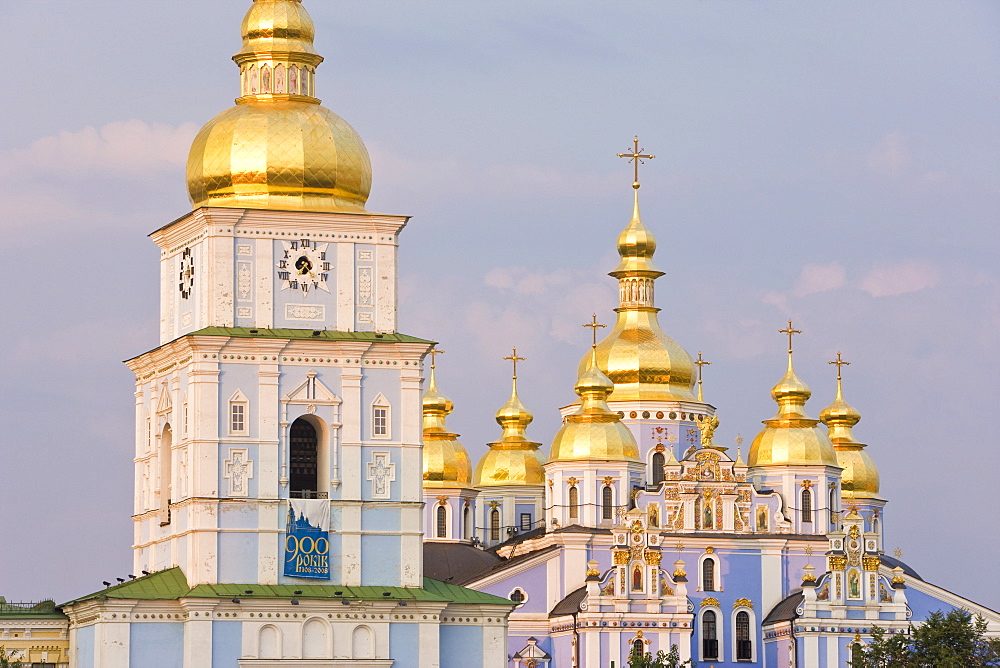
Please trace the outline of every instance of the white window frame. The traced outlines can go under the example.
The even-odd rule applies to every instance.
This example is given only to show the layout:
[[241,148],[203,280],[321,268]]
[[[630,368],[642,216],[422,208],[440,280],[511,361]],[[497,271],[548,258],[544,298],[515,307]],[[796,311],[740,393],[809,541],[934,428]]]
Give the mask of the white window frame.
[[514,594],[514,593],[520,591],[524,598],[521,602],[516,602],[518,608],[521,607],[528,602],[529,596],[526,590],[519,586],[512,588],[507,597],[510,601],[515,599],[511,598]]
[[[751,607],[742,605],[737,607],[733,610],[732,617],[731,652],[732,662],[737,663],[756,663],[758,654],[757,627],[754,611]],[[737,626],[736,622],[738,613],[745,612],[749,614],[749,624],[751,648],[751,657],[750,661],[737,661]]]
[[[371,439],[391,439],[391,405],[381,392],[371,404]],[[384,411],[384,416],[379,416],[378,411]],[[379,425],[379,419],[384,420],[384,424]],[[383,432],[378,432],[381,425]]]
[[[723,592],[721,573],[721,564],[716,554],[704,553],[699,560],[697,576],[698,578],[698,591],[705,591],[717,593]],[[711,591],[704,588],[704,563],[710,560],[713,564],[714,587]]]
[[[246,396],[239,389],[229,400],[227,415],[228,434],[231,436],[244,436],[249,435],[249,402]],[[242,415],[242,429],[237,429],[235,417],[237,408],[241,409]]]
[[[704,606],[699,612],[697,617],[698,659],[699,662],[713,661],[720,663],[725,663],[725,630],[724,617],[721,608],[714,606]],[[704,614],[709,611],[714,612],[716,617],[716,633],[719,652],[717,657],[709,659],[705,658],[704,653],[703,622]]]
[[[451,523],[452,518],[451,513],[451,508],[449,502],[439,502],[434,508],[434,514],[433,518],[434,526],[434,537],[441,539],[448,539],[452,538]],[[444,510],[444,535],[439,535],[438,528],[438,515],[442,507]]]

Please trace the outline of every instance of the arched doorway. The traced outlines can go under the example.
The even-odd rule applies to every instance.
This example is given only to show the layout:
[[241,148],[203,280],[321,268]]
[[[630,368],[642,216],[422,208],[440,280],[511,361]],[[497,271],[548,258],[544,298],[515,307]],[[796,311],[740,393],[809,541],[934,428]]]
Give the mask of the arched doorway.
[[317,430],[311,422],[304,418],[298,418],[291,425],[289,434],[290,452],[290,474],[289,478],[290,494],[291,498],[318,498],[318,455],[319,447]]

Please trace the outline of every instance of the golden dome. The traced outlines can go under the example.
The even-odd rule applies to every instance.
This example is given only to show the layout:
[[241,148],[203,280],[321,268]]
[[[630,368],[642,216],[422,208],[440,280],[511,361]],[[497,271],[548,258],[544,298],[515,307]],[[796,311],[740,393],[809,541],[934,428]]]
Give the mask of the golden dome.
[[771,419],[763,421],[765,427],[753,441],[748,457],[748,467],[755,467],[789,465],[812,465],[839,466],[836,454],[829,439],[818,426],[819,420],[811,418],[804,412],[804,405],[811,395],[811,390],[795,373],[792,362],[792,355],[789,351],[787,372],[771,391],[771,395],[778,404],[778,413]]
[[429,386],[423,397],[423,475],[424,485],[430,487],[471,487],[471,464],[467,451],[457,439],[458,435],[449,431],[444,420],[453,410],[453,402],[439,392],[436,383],[435,367],[432,363]]
[[841,487],[842,497],[846,499],[879,499],[880,477],[876,465],[866,450],[866,446],[855,439],[852,429],[861,419],[860,413],[843,399],[841,374],[838,367],[837,392],[834,401],[820,413],[820,420],[828,427],[828,434],[835,450],[839,466],[843,469],[841,476]]
[[513,380],[511,397],[496,414],[496,420],[503,428],[503,432],[499,440],[488,444],[489,449],[480,460],[474,473],[475,487],[523,485],[541,486],[544,482],[544,470],[545,456],[539,450],[542,444],[528,440],[525,432],[527,425],[533,421],[533,415],[524,407],[517,394],[516,375]]
[[[619,279],[620,301],[615,325],[607,337],[598,343],[596,353],[598,367],[614,382],[614,401],[695,401],[694,389],[696,378],[694,360],[679,344],[663,332],[658,322],[659,309],[654,307],[653,292],[655,279],[663,275],[651,262],[657,244],[652,234],[642,223],[638,203],[638,189],[636,192],[632,219],[619,236],[618,249],[621,261],[609,275]],[[585,374],[592,358],[589,352],[580,362],[579,375]]]
[[581,398],[580,409],[565,417],[565,422],[555,436],[550,453],[550,461],[640,461],[638,446],[630,430],[622,423],[618,414],[610,410],[607,404],[608,396],[615,391],[614,383],[597,367],[596,346],[592,351],[588,367],[578,380],[575,391]]
[[188,155],[187,181],[193,208],[205,206],[289,210],[363,212],[371,187],[371,167],[368,153],[360,137],[346,121],[323,107],[314,95],[316,67],[324,60],[313,49],[314,24],[299,0],[255,0],[243,21],[243,49],[234,58],[241,70],[241,94],[236,106],[216,115],[198,134]]

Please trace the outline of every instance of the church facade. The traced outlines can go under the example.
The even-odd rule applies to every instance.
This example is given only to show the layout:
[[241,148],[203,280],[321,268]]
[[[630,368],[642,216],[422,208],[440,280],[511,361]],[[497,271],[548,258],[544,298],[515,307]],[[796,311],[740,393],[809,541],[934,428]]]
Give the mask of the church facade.
[[187,172],[192,211],[151,234],[160,251],[160,341],[158,347],[126,362],[135,375],[134,578],[61,606],[69,618],[69,642],[73,668],[180,668],[249,666],[498,667],[505,665],[509,600],[423,577],[422,398],[423,360],[433,343],[397,330],[397,250],[407,217],[366,211],[372,170],[363,141],[343,119],[321,106],[315,90],[315,69],[323,59],[313,48],[314,26],[300,0],[255,0],[242,23],[243,49],[233,58],[239,68],[241,96],[200,131],[191,148]]
[[[594,345],[581,360],[576,386],[579,402],[561,409],[563,424],[545,453],[523,431],[533,416],[514,395],[496,416],[504,431],[502,450],[493,442],[470,477],[468,467],[443,467],[441,462],[469,460],[464,448],[443,420],[455,406],[433,385],[425,397],[424,483],[427,521],[472,511],[476,523],[444,527],[425,544],[429,574],[519,603],[509,620],[508,665],[514,668],[625,667],[633,650],[651,653],[677,646],[681,658],[712,666],[733,665],[823,667],[846,666],[876,625],[893,633],[906,633],[933,611],[963,608],[985,617],[990,635],[1000,635],[1000,614],[925,581],[901,560],[884,552],[885,508],[877,466],[852,430],[862,417],[844,398],[841,372],[849,363],[837,354],[834,400],[813,419],[806,406],[812,393],[793,368],[794,323],[779,331],[788,338],[787,367],[770,394],[778,406],[745,453],[715,444],[716,408],[702,398],[701,369],[710,362],[692,356],[659,328],[653,284],[664,275],[652,262],[657,242],[640,217],[637,172],[633,215],[616,242],[621,263],[609,274],[620,282],[620,303],[608,335],[599,341],[597,316],[593,319]],[[646,158],[635,144],[630,160]]]

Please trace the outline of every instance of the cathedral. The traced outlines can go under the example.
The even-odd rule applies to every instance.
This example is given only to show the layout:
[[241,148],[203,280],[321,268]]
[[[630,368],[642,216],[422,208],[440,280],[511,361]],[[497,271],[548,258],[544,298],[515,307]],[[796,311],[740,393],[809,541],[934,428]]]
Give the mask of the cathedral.
[[128,579],[63,604],[70,668],[199,668],[332,666],[394,668],[626,668],[630,653],[671,649],[704,665],[844,667],[875,625],[903,634],[936,609],[965,608],[988,619],[990,634],[1000,633],[1000,615],[926,581],[883,547],[886,508],[874,459],[853,432],[862,415],[844,397],[844,358],[831,359],[830,403],[811,418],[811,390],[795,371],[795,324],[775,325],[787,342],[787,367],[775,369],[774,413],[746,449],[715,444],[716,408],[702,397],[701,370],[710,362],[690,354],[658,324],[656,239],[640,214],[639,163],[648,158],[637,141],[625,157],[634,165],[634,207],[617,239],[619,298],[612,325],[591,316],[592,346],[580,352],[575,403],[561,408],[562,426],[545,444],[527,435],[533,415],[518,395],[518,351],[512,350],[511,398],[495,413],[500,432],[476,465],[446,422],[456,405],[437,383],[437,333],[403,334],[397,326],[397,258],[408,217],[367,211],[373,172],[365,145],[349,123],[321,105],[314,76],[323,59],[314,48],[315,27],[301,0],[253,0],[243,20],[237,103],[208,122],[193,141],[186,170],[192,210],[149,235],[160,251],[159,345],[127,361],[135,379],[133,573]]

